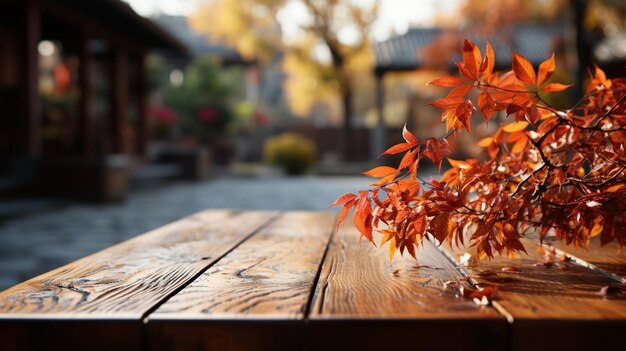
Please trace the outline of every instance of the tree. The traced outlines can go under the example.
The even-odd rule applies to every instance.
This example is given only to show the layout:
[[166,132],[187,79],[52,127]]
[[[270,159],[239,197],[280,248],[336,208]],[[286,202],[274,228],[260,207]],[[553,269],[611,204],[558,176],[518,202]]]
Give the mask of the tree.
[[[474,43],[466,40],[463,49],[463,61],[457,63],[461,78],[449,76],[436,79],[430,84],[452,89],[446,97],[435,100],[431,105],[441,109],[448,133],[443,139],[431,138],[421,141],[405,128],[403,134],[405,142],[391,147],[384,154],[404,154],[398,168],[380,166],[364,173],[379,179],[371,189],[342,195],[331,206],[342,206],[339,222],[354,208],[354,222],[363,237],[374,243],[374,229],[382,234],[381,246],[389,241],[390,258],[399,249],[415,256],[416,247],[431,235],[438,243],[473,244],[479,256],[493,257],[495,253],[526,252],[521,240],[527,230],[538,231],[542,240],[550,232],[572,245],[585,246],[598,235],[602,246],[614,240],[621,249],[626,242],[626,78],[610,79],[596,66],[591,75],[584,97],[569,109],[559,110],[547,103],[543,96],[568,89],[569,85],[547,82],[556,69],[554,55],[540,64],[537,71],[526,58],[513,53],[512,71],[503,74],[493,71],[495,59],[494,51],[488,43],[484,56]],[[488,123],[495,112],[502,112],[514,120],[479,142],[489,155],[488,161],[447,159],[451,166],[439,180],[423,181],[417,174],[419,161],[427,157],[440,167],[448,151],[448,139],[463,130],[471,131],[470,117],[476,106]]]
[[[376,18],[379,5],[378,0],[366,7],[349,0],[301,0],[297,1],[275,0],[216,0],[201,8],[192,19],[192,25],[200,31],[205,31],[229,44],[238,48],[243,55],[255,56],[263,60],[270,60],[273,52],[283,51],[294,60],[301,62],[308,69],[301,69],[298,73],[308,72],[315,83],[330,89],[340,95],[344,135],[343,157],[349,157],[349,147],[351,143],[351,120],[353,116],[354,83],[356,62],[364,62],[362,56],[370,51],[369,39],[371,27]],[[288,6],[295,6],[294,3],[306,11],[309,21],[300,25],[305,34],[297,39],[285,40],[281,36],[275,20],[277,14]],[[328,63],[313,52],[325,47],[329,57]],[[341,39],[340,32],[351,31],[351,43]]]

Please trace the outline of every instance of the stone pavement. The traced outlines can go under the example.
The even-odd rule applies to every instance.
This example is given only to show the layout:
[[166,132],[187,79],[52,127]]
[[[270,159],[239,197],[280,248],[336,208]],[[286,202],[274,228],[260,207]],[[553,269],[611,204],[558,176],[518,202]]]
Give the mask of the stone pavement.
[[300,210],[324,210],[335,198],[344,193],[366,188],[369,179],[364,177],[234,178],[226,177],[202,182],[174,182],[133,192],[126,202],[118,204],[74,204],[43,213],[10,219],[0,223],[0,291],[20,282],[107,247],[198,211],[210,208]]

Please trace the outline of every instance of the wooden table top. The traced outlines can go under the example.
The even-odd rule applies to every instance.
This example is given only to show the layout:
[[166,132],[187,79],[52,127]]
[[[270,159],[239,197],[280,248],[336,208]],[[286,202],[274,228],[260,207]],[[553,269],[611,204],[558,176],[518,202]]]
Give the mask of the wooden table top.
[[[503,350],[598,349],[623,344],[626,327],[626,254],[619,255],[615,246],[594,243],[589,250],[576,250],[554,242],[556,256],[546,265],[545,252],[553,247],[526,239],[527,255],[511,260],[507,258],[464,262],[463,250],[426,242],[418,252],[418,260],[398,256],[390,264],[386,249],[377,249],[367,242],[362,242],[349,220],[335,234],[336,213],[211,210],[195,214],[32,279],[0,293],[0,350],[46,349],[183,350],[336,350],[396,348]],[[457,295],[460,287],[475,288],[495,286],[499,289],[492,304],[484,307]],[[562,254],[572,259],[558,260]]]

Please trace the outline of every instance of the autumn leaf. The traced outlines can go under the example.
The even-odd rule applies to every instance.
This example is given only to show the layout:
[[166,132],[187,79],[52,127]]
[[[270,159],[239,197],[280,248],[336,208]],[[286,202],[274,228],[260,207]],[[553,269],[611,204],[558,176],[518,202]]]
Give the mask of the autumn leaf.
[[478,48],[474,43],[466,39],[465,38],[463,49],[463,62],[465,67],[468,71],[472,80],[477,79],[482,61],[480,50]]
[[[493,48],[488,44],[483,58],[473,43],[465,40],[463,48],[463,61],[458,63],[459,72],[466,81],[448,75],[434,80],[431,84],[451,89],[447,95],[428,104],[441,109],[441,119],[449,133],[443,138],[431,138],[421,141],[404,127],[402,134],[405,141],[389,148],[384,154],[403,154],[397,168],[382,166],[363,173],[377,179],[372,190],[342,195],[331,206],[343,206],[338,219],[338,225],[345,218],[350,209],[354,208],[354,224],[362,236],[373,242],[372,233],[374,229],[383,234],[381,245],[389,242],[390,260],[397,251],[417,256],[417,247],[432,236],[440,243],[447,241],[452,245],[476,247],[476,257],[493,258],[496,254],[513,256],[526,252],[520,237],[529,230],[537,230],[542,241],[550,234],[575,247],[585,247],[597,236],[602,246],[614,242],[619,250],[626,244],[626,149],[623,142],[626,137],[626,78],[608,79],[600,68],[593,68],[586,94],[573,109],[563,110],[547,106],[536,93],[561,91],[570,86],[559,83],[548,83],[556,69],[554,55],[541,63],[536,74],[530,62],[517,54],[513,55],[512,70],[504,73],[493,72],[495,57]],[[515,121],[496,128],[494,133],[482,135],[478,145],[486,148],[489,158],[485,161],[448,159],[451,166],[440,179],[425,180],[417,174],[418,165],[423,158],[431,159],[441,172],[442,159],[449,153],[449,140],[463,142],[455,137],[465,129],[471,133],[470,118],[475,105],[485,117],[486,124],[497,112],[503,111]],[[546,268],[568,269],[568,265],[554,262],[554,256],[537,264]],[[489,303],[488,292],[471,297],[481,304]]]
[[413,134],[409,131],[408,130],[406,124],[405,124],[403,128],[403,132],[402,133],[403,137],[408,144],[416,146],[419,144],[419,139]]
[[347,215],[349,211],[355,203],[356,199],[353,198],[345,203],[341,210],[337,220],[336,229],[336,231],[338,231],[341,224]]
[[429,227],[429,231],[437,240],[439,244],[443,243],[448,236],[450,232],[450,218],[448,214],[441,214],[434,217],[430,222]]
[[463,81],[456,77],[452,76],[443,76],[445,77],[440,77],[428,83],[429,85],[433,85],[441,87],[454,87],[459,85],[464,84]]
[[378,178],[382,178],[397,173],[397,170],[394,168],[386,166],[379,166],[368,171],[361,173],[364,175],[371,177]]
[[495,63],[495,56],[494,51],[492,47],[488,41],[486,44],[486,51],[485,58],[481,67],[481,71],[486,78],[490,77],[493,71],[493,70]]
[[541,88],[542,91],[545,92],[559,92],[564,90],[574,85],[571,84],[569,85],[566,85],[558,83],[550,83]]
[[525,130],[529,124],[528,122],[521,121],[519,122],[514,122],[505,126],[502,128],[505,132],[510,133],[514,133],[520,131]]
[[328,210],[328,208],[344,204],[356,198],[356,195],[352,193],[346,193],[337,198],[332,204],[327,207]]
[[386,150],[381,156],[383,155],[396,154],[404,152],[414,147],[414,145],[407,143],[401,143],[393,146]]
[[556,66],[555,65],[555,57],[554,52],[551,57],[541,63],[538,70],[537,81],[537,86],[540,86],[550,78],[555,71]]
[[536,86],[536,78],[534,69],[531,63],[524,57],[513,52],[513,62],[512,66],[516,77],[523,82],[532,86]]
[[471,101],[467,100],[463,103],[458,105],[456,109],[456,116],[459,121],[463,124],[468,131],[471,131],[470,119],[473,111],[474,107]]
[[393,261],[393,257],[397,249],[395,236],[389,240],[388,253],[388,255],[391,263],[392,259]]

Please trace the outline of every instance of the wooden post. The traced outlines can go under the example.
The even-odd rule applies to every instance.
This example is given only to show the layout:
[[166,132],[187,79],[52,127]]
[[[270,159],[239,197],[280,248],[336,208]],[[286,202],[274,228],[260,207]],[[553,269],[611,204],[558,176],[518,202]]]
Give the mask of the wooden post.
[[147,146],[149,137],[148,122],[148,89],[147,54],[146,52],[141,52],[138,61],[138,76],[137,93],[139,108],[139,115],[137,127],[138,127],[137,134],[137,151],[140,156],[145,156],[147,152]]
[[94,151],[94,126],[92,109],[91,107],[93,94],[91,70],[93,58],[89,50],[89,45],[90,35],[88,31],[83,28],[80,47],[80,87],[81,91],[80,106],[80,147],[83,155],[91,155]]
[[41,35],[41,17],[40,4],[39,0],[25,0],[23,4],[24,14],[22,25],[23,41],[22,51],[23,59],[23,77],[23,98],[21,102],[23,106],[24,115],[19,117],[24,120],[20,125],[23,131],[22,145],[21,150],[30,156],[38,156],[41,150],[40,129],[40,119],[38,85],[38,46]]
[[128,57],[126,48],[122,45],[118,43],[113,50],[112,65],[112,88],[113,90],[112,95],[111,124],[111,138],[112,152],[117,153],[124,153],[124,130],[126,121],[127,109],[127,100],[128,96],[127,91],[128,84],[127,80],[128,70]]
[[384,152],[386,148],[386,127],[384,119],[385,90],[384,89],[384,72],[376,72],[376,97],[377,119],[376,124],[371,133],[371,158],[374,160],[381,160],[377,157]]

